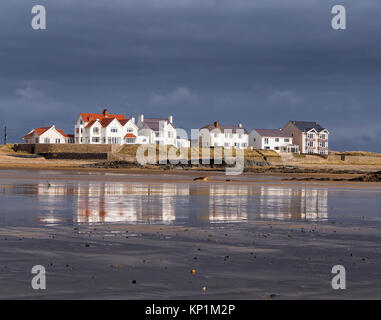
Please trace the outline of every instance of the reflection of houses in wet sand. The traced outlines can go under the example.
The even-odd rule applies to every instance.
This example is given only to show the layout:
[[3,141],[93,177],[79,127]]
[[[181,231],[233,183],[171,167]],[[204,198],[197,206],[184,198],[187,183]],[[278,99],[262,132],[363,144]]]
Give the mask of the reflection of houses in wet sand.
[[296,219],[319,220],[328,218],[328,189],[316,189],[302,188],[304,189],[287,188],[261,187],[260,208],[260,215],[262,218],[279,219]]
[[81,223],[127,222],[131,223],[140,222],[144,222],[148,223],[153,222],[170,223],[176,219],[175,212],[175,204],[183,199],[179,196],[185,195],[187,200],[189,193],[189,186],[184,186],[172,184],[150,185],[108,184],[91,184],[87,185],[78,185],[77,213],[75,217],[75,221]]
[[243,221],[247,220],[247,211],[248,205],[249,189],[247,186],[231,185],[228,186],[224,185],[210,185],[209,190],[209,222],[236,222]]

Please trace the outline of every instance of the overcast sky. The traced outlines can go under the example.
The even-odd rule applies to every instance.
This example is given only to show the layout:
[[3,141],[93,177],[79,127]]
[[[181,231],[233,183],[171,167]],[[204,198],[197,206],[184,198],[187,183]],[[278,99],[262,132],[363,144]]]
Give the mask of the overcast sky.
[[[216,120],[225,124],[243,123],[246,128],[280,128],[289,120],[316,121],[331,131],[330,148],[334,150],[356,150],[381,151],[381,0],[160,0],[1,0],[0,6],[0,126],[8,125],[10,142],[19,141],[32,128],[54,124],[72,134],[75,120],[80,112],[100,112],[106,107],[113,113],[123,113],[127,116],[143,113],[148,117],[173,115],[176,126],[188,129],[200,127]],[[337,31],[331,28],[331,7],[336,4],[343,4],[347,10],[347,31]],[[31,9],[34,4],[45,5],[47,12],[47,31],[36,31],[31,28]]]

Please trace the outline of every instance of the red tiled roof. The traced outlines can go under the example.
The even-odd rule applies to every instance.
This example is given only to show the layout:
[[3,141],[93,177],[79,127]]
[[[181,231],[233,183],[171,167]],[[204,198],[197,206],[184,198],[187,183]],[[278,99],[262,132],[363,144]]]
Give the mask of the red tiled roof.
[[136,138],[136,136],[135,135],[131,133],[127,133],[124,138]]
[[90,128],[97,120],[92,120],[84,127],[86,128]]
[[110,123],[116,118],[105,118],[100,121],[100,122],[102,126],[102,127],[106,127],[110,125]]
[[33,136],[36,132],[38,136],[42,135],[45,132],[51,128],[52,127],[42,127],[40,128],[36,128],[32,130],[25,136],[23,137],[25,138],[29,138]]
[[87,122],[98,119],[100,120],[108,118],[115,118],[119,120],[125,119],[125,116],[123,115],[118,114],[114,115],[113,114],[109,114],[103,115],[105,114],[87,113],[80,113],[80,115],[85,123],[86,122]]
[[111,122],[115,119],[117,119],[122,126],[123,126],[130,120],[126,119],[122,119],[120,120],[117,118],[103,118],[103,119],[92,120],[84,127],[87,128],[91,128],[97,120],[99,120],[100,123],[103,128],[105,128],[109,126]]
[[[26,135],[25,134],[24,138],[30,138],[35,134],[33,133],[37,133],[37,136],[40,136],[47,131],[53,127],[54,126],[49,126],[51,127],[46,127],[36,128],[32,130]],[[68,134],[67,136],[61,129],[57,129],[55,128],[61,135],[65,137],[69,137],[69,136]],[[75,136],[74,135],[70,135],[71,136]]]

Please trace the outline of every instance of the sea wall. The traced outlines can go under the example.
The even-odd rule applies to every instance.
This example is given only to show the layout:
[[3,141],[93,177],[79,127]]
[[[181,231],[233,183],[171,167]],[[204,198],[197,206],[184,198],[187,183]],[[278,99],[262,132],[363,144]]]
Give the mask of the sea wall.
[[101,144],[97,145],[93,144],[17,144],[13,146],[15,151],[20,151],[27,152],[33,154],[44,154],[55,153],[59,154],[66,153],[74,154],[79,153],[84,153],[95,154],[99,153],[106,154],[112,152],[118,152],[122,146],[117,145],[105,144]]

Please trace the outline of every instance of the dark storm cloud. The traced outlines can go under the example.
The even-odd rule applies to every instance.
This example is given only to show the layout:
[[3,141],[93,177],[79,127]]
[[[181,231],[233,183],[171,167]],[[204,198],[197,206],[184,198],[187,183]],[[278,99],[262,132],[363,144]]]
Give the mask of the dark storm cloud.
[[[108,105],[113,112],[122,112],[128,115],[142,113],[154,116],[173,114],[177,125],[188,128],[197,128],[211,121],[234,122],[242,121],[249,129],[255,127],[280,127],[289,120],[317,120],[332,132],[331,147],[336,150],[353,149],[381,150],[379,139],[381,112],[379,107],[381,62],[380,56],[381,4],[378,0],[359,1],[297,0],[280,1],[270,0],[179,0],[49,1],[6,1],[0,3],[0,124],[7,124],[13,140],[18,140],[26,129],[52,123],[70,132],[79,111],[97,111]],[[32,4],[42,4],[46,6],[48,17],[47,31],[33,31],[30,26]],[[348,31],[332,31],[330,10],[334,4],[344,4],[347,10]]]

